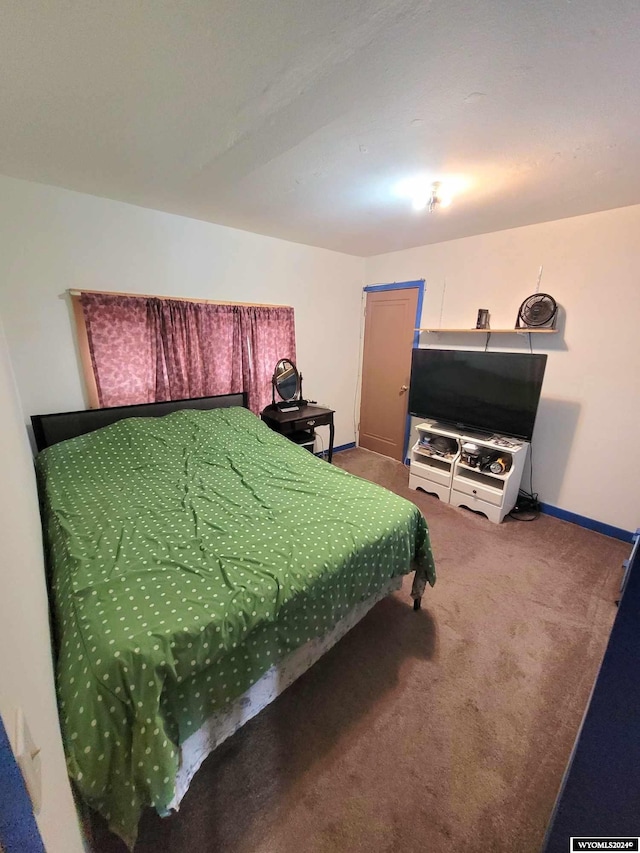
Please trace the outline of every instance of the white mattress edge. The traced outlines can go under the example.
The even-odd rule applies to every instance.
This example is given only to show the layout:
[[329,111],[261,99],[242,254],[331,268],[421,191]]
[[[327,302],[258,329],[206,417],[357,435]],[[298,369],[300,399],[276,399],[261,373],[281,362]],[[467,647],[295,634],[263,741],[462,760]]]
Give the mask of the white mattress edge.
[[325,635],[311,640],[268,670],[265,674],[226,709],[213,715],[185,741],[181,748],[180,766],[176,777],[174,798],[168,806],[169,810],[177,811],[195,774],[211,752],[273,701],[299,677],[312,666],[370,611],[375,604],[402,586],[402,576],[390,580],[380,591],[358,605]]

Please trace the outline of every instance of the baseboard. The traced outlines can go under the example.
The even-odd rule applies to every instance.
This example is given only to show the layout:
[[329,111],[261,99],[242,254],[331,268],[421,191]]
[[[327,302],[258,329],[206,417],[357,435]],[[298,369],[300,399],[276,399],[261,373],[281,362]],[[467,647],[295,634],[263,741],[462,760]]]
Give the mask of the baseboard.
[[593,530],[607,536],[627,542],[632,543],[634,533],[575,513],[541,502],[539,507],[543,513],[578,525],[587,529]]
[[[335,453],[355,448],[357,443],[353,442],[342,445],[333,448],[333,453]],[[327,453],[326,449],[325,451],[320,451],[315,453],[316,456],[323,456]]]
[[355,448],[356,447],[356,443],[355,442],[351,442],[346,444],[335,447],[334,447],[333,451],[334,453],[343,451]]

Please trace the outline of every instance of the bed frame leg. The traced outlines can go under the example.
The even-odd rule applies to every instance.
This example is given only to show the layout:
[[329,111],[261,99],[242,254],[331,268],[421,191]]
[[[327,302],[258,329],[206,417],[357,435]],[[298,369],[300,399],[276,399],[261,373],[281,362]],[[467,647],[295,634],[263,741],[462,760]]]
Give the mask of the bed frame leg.
[[417,611],[421,609],[421,597],[419,597],[414,599],[413,607],[414,611]]

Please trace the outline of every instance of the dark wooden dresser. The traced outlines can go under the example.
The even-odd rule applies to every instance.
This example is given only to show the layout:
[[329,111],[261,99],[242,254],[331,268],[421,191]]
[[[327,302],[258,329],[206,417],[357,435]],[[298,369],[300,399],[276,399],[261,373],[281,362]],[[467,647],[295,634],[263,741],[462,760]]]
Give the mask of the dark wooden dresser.
[[280,409],[276,406],[272,405],[266,407],[261,414],[262,420],[273,430],[285,436],[293,438],[297,443],[306,444],[301,438],[306,433],[310,441],[315,435],[315,427],[329,425],[328,462],[332,461],[334,438],[334,410],[307,403],[294,410],[288,411]]

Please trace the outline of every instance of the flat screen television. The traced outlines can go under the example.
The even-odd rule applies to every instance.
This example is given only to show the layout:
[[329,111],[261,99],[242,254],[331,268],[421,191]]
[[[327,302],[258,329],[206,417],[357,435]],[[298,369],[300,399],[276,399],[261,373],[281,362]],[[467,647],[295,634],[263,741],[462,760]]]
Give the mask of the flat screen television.
[[531,441],[546,364],[547,354],[510,353],[430,349],[415,348],[413,352],[409,398],[409,413],[414,416],[446,423],[470,431],[515,437]]

